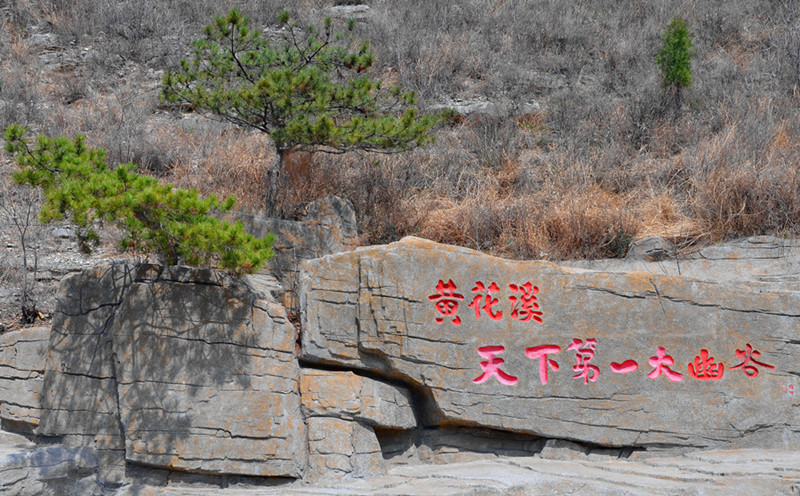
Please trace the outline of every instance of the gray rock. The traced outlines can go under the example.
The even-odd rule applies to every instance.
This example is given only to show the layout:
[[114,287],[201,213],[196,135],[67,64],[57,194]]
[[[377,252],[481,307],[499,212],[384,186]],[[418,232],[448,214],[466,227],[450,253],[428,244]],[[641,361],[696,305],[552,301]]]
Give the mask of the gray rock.
[[0,335],[0,419],[6,422],[10,422],[24,428],[32,428],[38,425],[41,414],[41,401],[40,394],[43,381],[49,338],[49,329],[45,327],[33,327],[11,332]]
[[69,239],[75,235],[74,229],[62,228],[56,228],[51,231],[51,235],[56,238]]
[[400,377],[425,397],[423,414],[428,425],[463,424],[616,448],[689,450],[695,448],[800,448],[800,422],[796,415],[796,364],[800,358],[796,330],[800,324],[800,295],[793,286],[760,287],[644,272],[604,272],[570,268],[549,263],[502,260],[466,249],[440,245],[413,237],[387,246],[365,248],[306,262],[301,280],[302,356],[303,360],[367,370],[374,376]]
[[737,450],[690,453],[683,457],[654,458],[644,461],[608,458],[603,461],[573,460],[547,460],[536,457],[497,458],[493,456],[467,462],[443,464],[405,465],[389,469],[386,474],[360,479],[319,481],[313,484],[297,483],[278,487],[210,489],[187,487],[152,488],[140,487],[126,487],[119,490],[117,496],[190,496],[204,495],[231,496],[286,496],[314,495],[369,496],[378,494],[386,496],[540,496],[559,494],[587,494],[609,496],[694,496],[717,495],[749,496],[762,494],[779,495],[796,495],[800,490],[800,453],[766,450]]
[[308,427],[309,457],[309,466],[306,481],[328,481],[347,478],[361,478],[385,473],[381,448],[372,428],[358,423],[327,417],[312,417],[307,419]]
[[588,450],[584,447],[578,444],[563,440],[555,439],[549,439],[540,453],[541,458],[556,460],[578,460],[585,459]]
[[597,271],[619,273],[636,272],[674,276],[714,283],[729,284],[743,284],[768,290],[773,287],[778,291],[795,288],[800,281],[800,240],[779,238],[768,236],[755,236],[709,246],[678,258],[671,257],[662,261],[641,259],[630,259],[582,260],[561,262],[560,265]]
[[18,496],[32,495],[102,494],[103,489],[96,476],[97,460],[93,449],[84,447],[68,447],[60,445],[53,445],[37,448],[23,437],[3,431],[0,435],[0,493]]
[[417,424],[411,404],[410,394],[406,389],[346,372],[305,369],[301,377],[300,387],[304,414],[307,418],[314,416],[323,416],[334,417],[346,420],[355,420],[371,426],[394,429],[414,429]]
[[28,39],[29,43],[34,46],[41,48],[54,48],[57,44],[57,39],[55,35],[51,33],[36,33],[31,35]]
[[300,413],[299,370],[294,354],[295,334],[282,307],[247,284],[211,270],[140,265],[107,264],[63,280],[50,343],[52,351],[45,378],[42,419],[37,433],[47,436],[63,436],[66,444],[96,447],[104,481],[118,483],[124,479],[124,461],[189,472],[300,477],[306,465],[305,426]]
[[634,260],[642,260],[650,262],[655,262],[676,256],[677,251],[675,245],[667,240],[657,236],[650,236],[634,241],[629,247],[626,258]]
[[478,115],[485,115],[500,118],[509,116],[509,108],[502,104],[495,102],[484,100],[454,100],[441,105],[434,105],[429,108],[430,111],[434,111],[451,110],[463,116]]
[[338,18],[362,20],[368,18],[370,14],[370,6],[363,4],[359,5],[340,5],[329,7],[326,11],[328,15],[334,18]]
[[295,308],[298,299],[297,290],[297,275],[299,263],[333,253],[354,249],[358,243],[358,237],[355,210],[350,202],[337,197],[325,197],[308,205],[304,219],[300,221],[294,221],[271,218],[237,212],[230,214],[229,219],[241,221],[249,234],[259,237],[272,233],[276,236],[274,244],[275,257],[268,263],[268,269],[279,281],[285,290],[283,302],[288,308]]

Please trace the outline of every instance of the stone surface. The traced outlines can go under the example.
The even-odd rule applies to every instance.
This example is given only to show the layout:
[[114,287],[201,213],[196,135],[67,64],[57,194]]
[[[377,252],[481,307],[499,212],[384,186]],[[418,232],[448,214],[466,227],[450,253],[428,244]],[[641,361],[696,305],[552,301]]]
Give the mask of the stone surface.
[[296,307],[297,296],[297,274],[299,263],[333,253],[354,249],[357,245],[357,227],[355,211],[350,202],[337,197],[325,197],[308,205],[303,221],[295,221],[271,218],[237,212],[230,214],[230,219],[241,221],[249,234],[259,237],[272,233],[276,237],[273,247],[275,255],[268,265],[268,270],[279,279],[285,291],[283,303],[289,308]]
[[300,386],[303,409],[309,431],[309,468],[305,478],[311,481],[348,477],[361,477],[385,473],[382,448],[372,427],[399,430],[415,429],[417,424],[411,404],[411,394],[404,388],[357,375],[350,372],[303,369]]
[[417,424],[411,404],[411,394],[404,388],[356,375],[350,372],[304,369],[301,378],[300,387],[304,416],[309,417],[334,417],[346,420],[354,420],[372,426],[394,429],[415,429]]
[[[717,283],[681,262],[683,276],[644,271],[578,269],[547,263],[502,260],[466,249],[440,245],[411,237],[397,243],[329,256],[305,263],[302,278],[302,358],[307,362],[366,370],[372,375],[401,379],[422,395],[426,425],[462,424],[616,448],[689,450],[695,448],[800,448],[800,429],[797,369],[800,353],[796,330],[800,324],[800,295],[793,285],[775,282],[752,283],[753,277],[730,276]],[[438,313],[436,304],[447,291],[464,296],[453,315]],[[528,281],[537,287],[538,316],[516,305],[533,294],[521,290]],[[721,369],[701,366],[702,350],[725,368],[720,380],[713,380]],[[553,346],[548,362],[536,356],[544,346]],[[733,252],[717,249],[718,256],[738,261]],[[696,366],[698,379],[691,377],[689,368]],[[495,369],[511,374],[503,379]]]
[[128,267],[121,265],[104,265],[65,278],[60,286],[50,334],[50,348],[42,390],[42,414],[37,432],[40,436],[64,437],[69,446],[86,446],[95,448],[103,471],[102,478],[111,483],[120,483],[124,476],[124,441],[119,416],[113,356],[112,341],[115,311],[121,300],[125,288],[132,283],[134,275]]
[[478,496],[547,496],[557,494],[579,494],[613,496],[707,496],[795,495],[800,494],[800,453],[771,450],[736,450],[690,453],[682,457],[656,458],[641,461],[609,458],[599,461],[584,459],[562,460],[546,460],[538,457],[488,458],[462,463],[439,465],[408,465],[391,468],[386,475],[338,481],[321,481],[313,484],[295,483],[272,488],[258,487],[207,488],[126,486],[117,491],[116,496],[195,496],[204,495],[227,496],[317,495],[366,496]]
[[165,269],[146,265],[107,264],[64,280],[51,334],[51,351],[43,391],[43,413],[38,433],[45,436],[63,436],[67,444],[96,447],[106,481],[119,482],[124,478],[124,460],[174,470],[268,476],[300,477],[306,464],[305,426],[300,413],[299,369],[295,356],[295,333],[282,307],[254,287],[215,271],[177,267]]
[[5,422],[10,422],[24,428],[38,426],[41,414],[41,403],[40,394],[43,381],[50,330],[46,327],[33,327],[6,333],[0,335],[0,419]]
[[612,273],[633,272],[657,274],[665,276],[677,276],[717,284],[736,283],[762,288],[767,291],[773,288],[779,291],[793,290],[800,281],[800,240],[779,238],[768,236],[755,236],[709,246],[679,258],[671,258],[654,263],[645,259],[603,260],[583,260],[562,262],[561,265]]
[[299,411],[298,378],[299,369],[294,355],[295,335],[282,307],[252,292],[250,288],[222,276],[216,281],[195,280],[195,273],[183,280],[152,274],[160,283],[135,283],[128,289],[115,317],[114,351],[116,356],[119,403],[126,444],[126,458],[131,461],[173,469],[211,473],[300,477],[305,466],[304,425]]
[[508,117],[510,112],[506,104],[498,102],[483,100],[450,100],[443,104],[437,105],[432,105],[428,110],[437,112],[447,110],[451,110],[462,116],[486,116],[499,118]]
[[307,419],[308,427],[309,464],[306,481],[327,481],[345,478],[356,478],[385,473],[381,448],[372,427],[355,422],[327,417],[311,417]]
[[336,5],[326,9],[327,15],[336,18],[362,20],[367,19],[370,14],[370,9],[369,5],[363,4],[358,5]]
[[0,432],[0,494],[19,496],[65,495],[70,494],[103,494],[103,489],[96,478],[97,461],[93,449],[82,447],[67,447],[59,445],[51,445],[38,448],[24,437],[6,432]]
[[674,257],[677,252],[674,244],[663,238],[656,236],[650,236],[634,241],[630,246],[626,255],[627,259],[642,260],[652,262],[661,261],[667,258]]

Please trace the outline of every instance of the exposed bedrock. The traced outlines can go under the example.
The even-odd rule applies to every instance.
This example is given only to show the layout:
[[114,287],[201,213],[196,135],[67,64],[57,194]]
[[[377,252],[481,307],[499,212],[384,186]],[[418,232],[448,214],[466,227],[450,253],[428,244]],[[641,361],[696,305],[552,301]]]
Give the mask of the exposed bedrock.
[[631,265],[636,271],[606,266],[603,271],[574,268],[538,261],[507,261],[474,251],[407,237],[396,243],[328,256],[305,263],[301,281],[302,336],[301,357],[305,362],[360,370],[367,375],[402,381],[420,398],[420,416],[426,425],[464,425],[574,441],[600,447],[701,449],[712,448],[800,448],[800,395],[796,394],[800,373],[800,296],[790,278],[761,280],[757,261],[739,264],[744,273],[713,280],[713,266],[705,259],[682,261],[678,270],[641,261]]
[[253,286],[211,270],[108,264],[69,278],[62,283],[58,309],[51,333],[49,358],[42,395],[43,411],[37,434],[62,438],[66,444],[96,447],[107,481],[122,482],[126,461],[164,469],[217,474],[300,477],[305,469],[307,454],[305,425],[300,411],[299,368],[295,355],[295,333],[282,307]]

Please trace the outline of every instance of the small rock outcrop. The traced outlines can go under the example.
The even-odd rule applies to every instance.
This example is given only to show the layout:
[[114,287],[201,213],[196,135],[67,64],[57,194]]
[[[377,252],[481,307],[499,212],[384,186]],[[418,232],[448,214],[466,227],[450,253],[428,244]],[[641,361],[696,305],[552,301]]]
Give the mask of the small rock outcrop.
[[416,429],[417,423],[411,403],[411,395],[406,389],[346,372],[305,369],[301,379],[301,394],[304,413],[309,430],[309,480],[328,480],[347,476],[360,477],[385,473],[382,448],[373,428],[404,430]]
[[249,234],[259,237],[272,233],[275,237],[274,248],[275,256],[269,263],[267,268],[280,282],[285,292],[283,302],[288,307],[296,307],[297,295],[297,279],[300,263],[330,254],[355,249],[358,241],[357,222],[354,208],[350,202],[335,196],[328,196],[311,203],[306,208],[304,217],[299,221],[271,218],[237,212],[231,215],[230,219],[241,221]]

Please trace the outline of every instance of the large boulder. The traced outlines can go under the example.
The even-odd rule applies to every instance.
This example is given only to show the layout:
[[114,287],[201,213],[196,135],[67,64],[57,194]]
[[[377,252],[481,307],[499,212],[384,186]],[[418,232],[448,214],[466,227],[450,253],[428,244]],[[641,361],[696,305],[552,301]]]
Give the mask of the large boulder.
[[[615,448],[656,449],[800,448],[800,420],[796,415],[798,396],[797,364],[800,359],[800,296],[795,285],[744,277],[706,278],[711,268],[680,266],[683,272],[665,273],[655,264],[642,269],[644,261],[637,261],[633,271],[623,268],[595,270],[568,267],[540,261],[510,261],[411,237],[390,245],[366,248],[305,262],[301,280],[302,358],[305,362],[366,371],[370,375],[404,382],[419,394],[425,425],[468,425]],[[731,261],[736,257],[720,249]]]
[[37,434],[62,437],[67,444],[95,447],[107,481],[119,482],[123,479],[125,462],[188,472],[268,476],[301,477],[307,461],[306,430],[300,413],[299,368],[295,355],[295,332],[282,308],[265,291],[216,271],[177,267],[165,268],[149,265],[107,264],[66,279],[62,284],[50,339],[50,353],[43,391],[43,413]]

